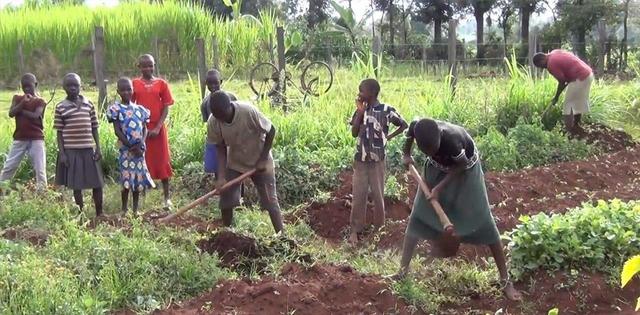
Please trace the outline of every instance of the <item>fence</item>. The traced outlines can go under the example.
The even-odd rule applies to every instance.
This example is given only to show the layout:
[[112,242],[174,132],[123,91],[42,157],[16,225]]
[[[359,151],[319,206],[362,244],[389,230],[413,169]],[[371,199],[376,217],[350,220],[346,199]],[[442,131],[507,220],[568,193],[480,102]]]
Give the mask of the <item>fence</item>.
[[[203,80],[207,67],[221,68],[227,76],[247,77],[253,64],[264,61],[269,61],[277,65],[280,70],[284,69],[286,62],[292,63],[296,59],[305,58],[327,62],[334,67],[349,67],[353,61],[352,53],[372,54],[374,62],[382,61],[388,75],[401,75],[403,67],[407,74],[415,74],[417,69],[424,75],[433,75],[441,77],[451,74],[453,87],[458,76],[477,77],[506,75],[507,70],[503,63],[505,58],[514,58],[521,64],[530,66],[534,74],[538,71],[531,63],[533,52],[562,47],[561,43],[540,43],[534,29],[531,33],[528,46],[500,43],[489,43],[480,47],[482,54],[478,57],[476,45],[460,41],[452,35],[444,43],[419,45],[413,44],[403,44],[391,45],[382,43],[378,36],[372,40],[370,50],[362,51],[362,47],[316,43],[305,48],[301,56],[295,56],[287,50],[284,31],[281,27],[277,29],[275,42],[255,43],[256,57],[243,64],[233,64],[220,54],[220,45],[225,45],[225,39],[211,38],[194,38],[195,45],[187,45],[156,37],[148,44],[149,49],[140,53],[152,53],[156,58],[156,74],[170,78],[183,78],[188,75],[197,76]],[[99,89],[99,103],[105,100],[107,82],[123,75],[137,76],[136,62],[138,55],[108,55],[105,48],[109,40],[101,27],[95,27],[91,42],[85,49],[76,53],[76,58],[72,64],[59,64],[51,53],[47,54],[46,50],[32,52],[28,59],[23,52],[23,43],[19,40],[16,51],[18,63],[14,65],[0,65],[6,85],[15,86],[20,73],[33,72],[47,84],[59,84],[58,80],[67,72],[77,72],[87,81],[91,80]],[[597,30],[598,40],[591,50],[596,51],[593,63],[597,74],[601,74],[608,70],[623,70],[621,54],[616,43],[608,40],[604,24],[600,24]],[[449,23],[450,34],[456,34],[456,20]],[[194,51],[184,51],[179,47],[195,47]],[[629,52],[638,52],[638,47],[630,47]],[[204,94],[204,81],[199,84]],[[380,68],[380,64],[374,64],[376,71]],[[239,53],[228,48],[228,53]]]

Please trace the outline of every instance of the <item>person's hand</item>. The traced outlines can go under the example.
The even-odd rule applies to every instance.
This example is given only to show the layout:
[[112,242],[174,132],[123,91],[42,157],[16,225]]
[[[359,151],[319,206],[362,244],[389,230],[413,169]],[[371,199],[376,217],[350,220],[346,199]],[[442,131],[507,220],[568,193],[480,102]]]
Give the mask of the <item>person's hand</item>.
[[266,171],[268,164],[268,160],[266,159],[261,159],[257,161],[255,165],[255,170],[256,168],[257,173],[261,173],[265,171]]
[[215,185],[217,190],[220,191],[222,188],[227,182],[224,178],[218,178]]
[[412,165],[415,165],[415,162],[411,155],[403,155],[402,160],[403,165],[407,168]]
[[364,101],[359,97],[357,97],[355,102],[356,102],[357,111],[361,113],[365,111],[366,105]]
[[155,137],[159,135],[160,131],[160,129],[159,128],[155,128],[150,130],[148,136],[151,137]]
[[59,155],[59,159],[60,163],[64,165],[65,167],[69,167],[69,163],[67,155],[63,152],[60,152]]
[[435,186],[431,191],[430,197],[429,195],[427,199],[430,201],[433,200],[438,200],[441,189],[441,187],[439,186]]
[[143,156],[143,151],[140,143],[138,143],[131,147],[129,150],[134,157],[139,158]]
[[102,157],[101,153],[99,149],[98,149],[94,151],[94,153],[93,157],[94,161],[100,161]]

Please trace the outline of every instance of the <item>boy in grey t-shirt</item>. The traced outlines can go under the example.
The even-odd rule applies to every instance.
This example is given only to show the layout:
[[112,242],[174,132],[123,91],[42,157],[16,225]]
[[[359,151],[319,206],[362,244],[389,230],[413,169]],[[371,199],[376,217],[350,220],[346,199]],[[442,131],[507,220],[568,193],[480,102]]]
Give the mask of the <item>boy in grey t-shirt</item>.
[[[279,232],[283,229],[283,225],[277,196],[274,164],[271,152],[272,143],[275,136],[275,128],[268,119],[255,107],[248,103],[231,101],[228,94],[222,91],[218,91],[210,95],[210,108],[212,114],[207,122],[208,128],[207,142],[216,145],[217,157],[219,167],[218,174],[217,188],[221,188],[225,183],[254,168],[258,171],[251,178],[258,192],[261,207],[268,211],[275,231]],[[233,209],[240,205],[240,186],[234,186],[221,193],[220,204],[224,226],[230,226],[233,221]]]

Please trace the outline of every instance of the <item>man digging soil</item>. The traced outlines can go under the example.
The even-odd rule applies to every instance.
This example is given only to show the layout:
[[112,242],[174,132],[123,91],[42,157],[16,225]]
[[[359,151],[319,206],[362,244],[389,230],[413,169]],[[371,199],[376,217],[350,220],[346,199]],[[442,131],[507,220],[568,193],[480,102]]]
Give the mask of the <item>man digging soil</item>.
[[[208,143],[216,145],[218,164],[218,179],[216,186],[219,191],[226,183],[255,168],[257,172],[251,176],[253,182],[259,195],[261,208],[267,210],[276,233],[283,231],[283,224],[277,197],[275,171],[271,150],[276,131],[270,120],[263,115],[256,107],[250,104],[231,100],[228,94],[223,91],[216,91],[210,95],[209,105],[212,113],[207,122],[208,130]],[[221,211],[224,226],[231,226],[233,221],[233,209],[240,205],[240,188],[238,184],[221,192],[219,204]]]
[[538,53],[533,57],[533,62],[536,67],[548,69],[546,70],[557,79],[558,85],[556,93],[550,106],[554,106],[558,101],[559,97],[566,87],[567,90],[564,107],[562,112],[567,132],[572,136],[576,136],[581,130],[580,124],[582,115],[589,112],[589,94],[591,85],[594,78],[592,70],[588,65],[576,56],[569,52],[558,49],[552,51],[548,54]]

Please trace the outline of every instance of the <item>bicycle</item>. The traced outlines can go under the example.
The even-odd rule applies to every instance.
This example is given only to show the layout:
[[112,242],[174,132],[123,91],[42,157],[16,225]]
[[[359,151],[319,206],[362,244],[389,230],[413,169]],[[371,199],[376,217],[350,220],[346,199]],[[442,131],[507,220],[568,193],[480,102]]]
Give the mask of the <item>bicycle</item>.
[[[312,96],[317,97],[328,92],[332,85],[333,81],[333,72],[329,65],[323,62],[315,61],[305,66],[300,77],[300,86],[293,81],[291,72],[285,69],[283,77],[279,69],[273,64],[269,62],[258,63],[251,71],[250,76],[250,87],[259,100],[268,97],[275,103],[286,103],[286,86],[292,86],[304,96],[303,102],[306,102],[308,96]],[[285,80],[279,80],[282,76]]]

